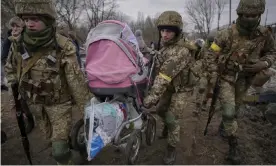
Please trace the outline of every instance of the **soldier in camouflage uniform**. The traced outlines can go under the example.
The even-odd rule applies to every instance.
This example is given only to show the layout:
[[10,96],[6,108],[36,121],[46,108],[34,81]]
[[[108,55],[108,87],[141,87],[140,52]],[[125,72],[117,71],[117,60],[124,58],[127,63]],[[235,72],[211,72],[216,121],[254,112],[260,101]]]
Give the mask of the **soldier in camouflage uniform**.
[[[179,141],[180,133],[180,127],[177,120],[175,115],[180,116],[184,110],[183,110],[186,106],[185,98],[188,96],[191,96],[192,88],[188,87],[189,83],[189,71],[190,65],[193,60],[189,50],[184,45],[182,30],[183,25],[182,18],[180,14],[174,11],[166,11],[161,14],[157,21],[157,25],[159,32],[160,30],[162,49],[160,50],[160,54],[157,58],[157,62],[155,70],[156,75],[153,86],[150,91],[148,96],[144,99],[144,103],[145,107],[149,108],[155,105],[159,102],[168,103],[167,107],[162,109],[158,108],[157,111],[159,115],[163,120],[168,130],[168,145],[166,154],[164,158],[164,164],[173,164],[175,160],[176,155],[176,151],[175,149]],[[159,101],[160,99],[165,101]],[[164,106],[166,105],[160,104]]]
[[[214,55],[214,64],[218,58],[219,65],[212,65],[211,66],[213,71],[221,71],[219,77],[221,77],[219,98],[221,102],[222,116],[221,132],[228,138],[229,146],[229,150],[228,159],[234,164],[240,163],[240,159],[237,148],[237,134],[238,125],[236,119],[236,115],[239,107],[242,103],[242,99],[257,73],[267,69],[272,65],[276,58],[276,49],[274,40],[266,28],[260,25],[261,16],[264,12],[265,8],[265,0],[241,0],[237,8],[238,17],[235,24],[230,27],[219,32],[209,50],[208,54]],[[216,72],[211,79],[215,82]]]
[[205,57],[205,52],[211,45],[214,40],[214,35],[208,35],[205,47],[202,49],[201,54],[202,54],[201,57],[200,61],[202,61],[202,67],[200,75],[199,86],[197,94],[198,95],[197,98],[196,103],[197,101],[197,110],[201,110],[206,111],[207,109],[207,104],[208,100],[211,96],[214,87],[215,86],[210,83],[210,76],[208,70],[208,66],[204,65],[209,63],[203,63],[207,61],[213,60],[213,58],[209,59],[209,57]]
[[[202,80],[201,77],[203,77],[204,70],[203,69],[204,59],[205,43],[203,39],[197,39],[194,41],[194,45],[197,47],[194,58],[195,56],[196,64],[202,69],[198,69],[198,71],[201,70],[201,72],[198,72],[198,77],[199,83]],[[195,91],[196,99],[196,110],[194,110],[195,115],[198,115],[200,113],[202,101],[203,101],[203,96],[201,91],[199,90],[200,86],[199,85]]]
[[15,5],[16,14],[24,20],[26,27],[18,39],[14,39],[11,48],[7,63],[5,67],[6,70],[8,83],[19,82],[19,92],[22,98],[26,100],[31,111],[36,118],[38,125],[51,141],[52,145],[52,155],[59,164],[80,164],[82,161],[80,154],[70,149],[68,139],[72,121],[72,115],[73,99],[77,104],[79,109],[82,113],[85,104],[91,97],[83,75],[78,65],[75,47],[70,40],[56,33],[55,25],[56,12],[52,0],[16,0]]

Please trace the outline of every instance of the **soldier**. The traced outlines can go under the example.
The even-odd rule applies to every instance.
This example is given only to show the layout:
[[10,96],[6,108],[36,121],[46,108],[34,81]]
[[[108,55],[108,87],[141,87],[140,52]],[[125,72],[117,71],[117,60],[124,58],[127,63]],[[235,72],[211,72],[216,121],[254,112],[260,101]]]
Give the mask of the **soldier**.
[[[194,57],[197,62],[198,65],[199,63],[202,68],[203,59],[202,59],[204,54],[202,53],[204,53],[205,43],[203,39],[197,38],[199,39],[196,39],[192,44],[195,46],[196,50],[195,48],[195,53]],[[195,94],[196,96],[196,104],[197,108],[198,109],[194,110],[195,115],[197,115],[199,113],[202,101],[203,96],[202,95],[202,94],[198,92],[198,91],[197,89]],[[199,75],[197,80],[201,77]],[[202,71],[203,73],[203,70]]]
[[31,111],[36,118],[38,125],[50,140],[52,144],[52,155],[58,164],[79,164],[83,161],[79,153],[69,149],[68,139],[70,130],[71,129],[73,100],[77,103],[78,109],[83,112],[85,103],[91,98],[91,94],[88,89],[83,75],[78,65],[75,47],[70,40],[56,33],[55,27],[56,12],[52,0],[15,0],[15,8],[16,14],[24,20],[26,27],[22,33],[18,40],[14,39],[12,44],[11,49],[6,66],[7,78],[9,84],[15,82],[19,82],[19,91],[20,95],[28,104]]
[[8,31],[8,36],[3,43],[2,51],[1,52],[1,61],[2,65],[1,66],[1,90],[7,90],[8,92],[8,87],[6,86],[4,82],[5,80],[4,66],[6,63],[6,62],[8,55],[11,43],[9,37],[12,36],[15,38],[19,36],[22,31],[24,27],[24,22],[18,17],[14,17],[9,21],[9,25],[11,28],[12,29]]
[[168,130],[168,142],[167,151],[164,157],[164,164],[173,164],[175,160],[176,154],[176,146],[179,141],[180,133],[180,127],[176,118],[175,114],[180,116],[187,103],[184,99],[188,97],[186,96],[191,96],[192,88],[188,87],[189,81],[188,76],[189,70],[189,66],[193,59],[188,48],[184,47],[184,43],[182,31],[183,25],[182,18],[180,14],[174,11],[166,11],[161,14],[157,21],[157,27],[160,33],[161,37],[161,43],[163,47],[160,51],[160,54],[157,58],[157,63],[155,71],[156,75],[153,85],[150,91],[148,96],[144,100],[144,106],[149,108],[156,104],[166,106],[161,103],[167,103],[168,105],[160,110],[160,105],[157,109],[158,114],[163,120]]
[[[207,110],[207,104],[208,100],[211,96],[214,85],[210,84],[210,78],[208,70],[208,66],[202,65],[202,73],[200,74],[199,87],[197,94],[198,94],[197,101],[197,110],[200,111],[200,110],[205,111]],[[204,57],[205,52],[211,45],[214,40],[214,35],[208,35],[205,47],[202,49],[201,54],[201,61],[209,61],[209,57]],[[205,64],[207,63],[203,63],[201,64]],[[211,59],[212,61],[212,58]]]
[[228,138],[229,148],[229,153],[227,159],[234,164],[240,164],[240,156],[238,155],[237,144],[238,146],[237,138],[237,134],[238,125],[236,119],[236,115],[239,107],[242,103],[242,99],[253,80],[256,74],[268,69],[272,65],[276,58],[276,49],[274,40],[266,28],[260,25],[261,16],[264,12],[265,8],[265,0],[241,0],[237,8],[238,17],[235,24],[232,25],[231,28],[225,29],[219,32],[209,50],[208,55],[212,54],[214,58],[219,60],[219,65],[210,64],[210,68],[214,71],[211,83],[215,83],[216,71],[219,71],[220,85],[220,91],[219,98],[221,102],[222,116],[222,120],[220,132]]

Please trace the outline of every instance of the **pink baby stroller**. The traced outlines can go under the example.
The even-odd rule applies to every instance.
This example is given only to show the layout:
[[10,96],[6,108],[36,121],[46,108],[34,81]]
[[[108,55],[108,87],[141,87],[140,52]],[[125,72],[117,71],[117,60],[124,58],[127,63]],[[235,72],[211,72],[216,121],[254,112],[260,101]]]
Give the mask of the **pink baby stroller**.
[[[142,108],[142,99],[144,95],[144,91],[147,87],[149,81],[148,76],[150,69],[148,69],[146,64],[147,60],[143,56],[139,49],[137,41],[133,33],[127,24],[113,20],[108,20],[100,23],[93,29],[89,32],[86,43],[86,52],[87,52],[85,69],[89,87],[91,91],[95,96],[96,100],[101,104],[105,103],[109,104],[119,102],[124,105],[124,113],[125,117],[114,132],[112,139],[111,144],[119,148],[125,152],[128,164],[134,164],[137,159],[138,154],[142,140],[142,134],[145,133],[146,138],[146,142],[149,146],[154,142],[156,131],[156,120],[149,112]],[[84,120],[78,121],[71,133],[72,144],[74,149],[87,149],[88,145],[92,149],[90,144],[88,144],[88,134],[90,118],[85,116]],[[98,119],[94,119],[93,129],[94,133],[99,125],[94,122],[102,122]],[[82,127],[84,130],[84,134],[79,134]],[[132,124],[137,126],[133,128],[128,128]],[[89,151],[88,153],[92,154],[93,152]]]

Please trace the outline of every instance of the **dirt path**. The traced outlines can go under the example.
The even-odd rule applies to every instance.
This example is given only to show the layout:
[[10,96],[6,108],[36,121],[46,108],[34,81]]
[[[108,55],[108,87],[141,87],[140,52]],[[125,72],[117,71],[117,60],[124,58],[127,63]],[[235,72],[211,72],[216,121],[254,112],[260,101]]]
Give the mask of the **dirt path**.
[[[224,159],[228,150],[227,142],[218,136],[217,130],[220,122],[220,115],[218,112],[213,119],[209,127],[208,135],[204,137],[203,132],[206,122],[208,116],[207,112],[203,112],[199,121],[190,114],[184,119],[180,121],[181,128],[181,141],[179,146],[177,149],[177,159],[176,164],[227,164]],[[276,164],[276,137],[272,138],[272,126],[261,118],[261,113],[258,111],[244,111],[243,115],[239,120],[239,145],[241,152],[242,164]],[[1,164],[10,165],[28,164],[21,142],[18,128],[14,113],[10,111],[9,100],[7,96],[7,92],[1,93],[1,122],[2,124],[1,129],[7,132],[8,140],[5,144],[1,145]],[[56,164],[50,155],[51,155],[51,148],[48,147],[48,144],[41,135],[39,130],[36,127],[29,135],[29,139],[31,143],[32,158],[34,164],[41,164],[45,165],[50,164]],[[153,164],[162,164],[163,153],[166,146],[165,140],[156,140],[153,146],[150,147],[143,144],[142,148],[139,155],[139,159],[137,164],[144,164],[148,165]],[[90,164],[125,164],[124,156],[120,153],[116,152],[114,148],[110,147],[103,150]],[[161,133],[162,124],[158,120],[158,127],[157,134]],[[75,110],[74,115],[75,119],[79,118],[78,114]]]

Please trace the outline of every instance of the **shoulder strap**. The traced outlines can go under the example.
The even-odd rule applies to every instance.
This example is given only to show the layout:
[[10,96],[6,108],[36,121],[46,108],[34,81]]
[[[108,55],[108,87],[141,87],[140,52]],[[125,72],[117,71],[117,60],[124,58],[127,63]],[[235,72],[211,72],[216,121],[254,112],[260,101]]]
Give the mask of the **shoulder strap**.
[[39,55],[31,57],[32,58],[28,60],[26,66],[27,67],[22,68],[22,75],[21,73],[22,57],[18,55],[18,62],[19,62],[21,63],[18,63],[18,67],[17,71],[18,73],[16,74],[20,77],[18,77],[20,83],[23,77],[30,69],[42,56],[44,54],[39,54]]
[[[65,52],[68,51],[69,51],[69,50],[68,46],[71,41],[70,39],[59,34],[56,34],[56,40],[57,44],[59,47],[61,51],[61,56],[57,57],[57,58],[61,60],[65,55]],[[72,44],[75,46],[73,43]]]
[[[19,81],[21,82],[21,80],[23,77],[30,69],[43,55],[44,54],[39,54],[39,55],[31,57],[32,58],[27,61],[26,67],[22,68],[22,57],[18,55],[17,56],[17,76]],[[61,35],[57,35],[56,38],[57,44],[62,48],[61,51],[61,56],[56,57],[57,59],[57,63],[59,68],[61,60],[64,55],[64,49],[65,49],[67,44],[69,40],[70,39],[64,38],[66,37],[61,37]],[[15,51],[18,53],[18,50]],[[21,72],[22,69],[22,74]]]

